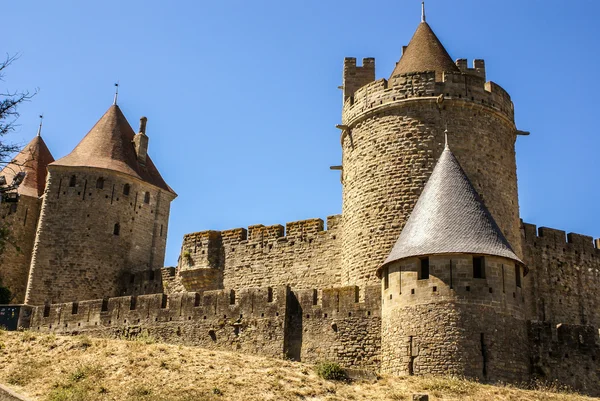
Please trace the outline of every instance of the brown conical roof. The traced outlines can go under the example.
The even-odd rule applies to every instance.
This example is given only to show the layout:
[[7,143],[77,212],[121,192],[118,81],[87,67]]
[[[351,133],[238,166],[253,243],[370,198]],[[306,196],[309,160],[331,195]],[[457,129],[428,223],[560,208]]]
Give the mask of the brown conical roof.
[[41,136],[38,135],[31,140],[0,173],[0,176],[5,176],[7,183],[10,184],[17,173],[21,171],[26,173],[24,180],[19,186],[17,192],[21,195],[36,197],[42,196],[44,192],[47,172],[47,166],[55,160]]
[[459,72],[459,70],[427,22],[422,21],[419,25],[412,38],[401,57],[390,77],[400,74],[412,72],[431,71],[436,71],[436,78],[441,78],[441,74],[446,71]]
[[451,151],[446,147],[439,159],[400,236],[382,267],[395,261],[412,257],[460,253],[498,256],[510,259],[522,265],[522,261],[516,255]]
[[149,157],[147,157],[145,165],[139,164],[133,143],[135,133],[117,105],[112,105],[70,154],[54,162],[51,166],[90,167],[105,169],[120,172],[132,176],[173,193],[175,192],[167,185]]

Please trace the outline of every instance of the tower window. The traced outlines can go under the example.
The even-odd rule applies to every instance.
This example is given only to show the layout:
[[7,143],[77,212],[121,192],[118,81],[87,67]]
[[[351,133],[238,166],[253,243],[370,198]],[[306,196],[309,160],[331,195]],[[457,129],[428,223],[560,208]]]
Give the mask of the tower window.
[[70,187],[75,187],[76,185],[76,176],[74,175],[70,177],[69,186]]
[[113,234],[117,236],[120,234],[120,227],[119,223],[116,223],[114,226]]
[[104,178],[101,177],[97,179],[96,186],[97,189],[103,189],[104,187]]
[[129,184],[125,184],[123,188],[123,195],[129,195],[130,191],[130,186]]
[[485,261],[484,257],[473,257],[473,277],[481,279],[485,278]]
[[521,280],[521,267],[518,265],[515,266],[515,271],[516,285],[519,289],[522,285]]
[[420,260],[420,267],[418,277],[419,280],[422,280],[429,279],[429,258],[425,258]]
[[144,203],[148,204],[150,201],[150,194],[149,192],[145,192],[144,199]]
[[388,289],[389,287],[389,268],[387,267],[385,267],[384,272],[384,289]]

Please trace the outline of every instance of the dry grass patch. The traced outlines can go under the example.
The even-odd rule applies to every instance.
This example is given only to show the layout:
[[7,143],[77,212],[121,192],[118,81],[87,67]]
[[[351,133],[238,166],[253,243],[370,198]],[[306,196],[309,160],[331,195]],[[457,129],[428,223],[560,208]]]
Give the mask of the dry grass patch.
[[[534,389],[526,390],[508,386],[491,386],[455,378],[382,377],[376,381],[334,381],[322,379],[312,365],[240,354],[158,343],[148,336],[139,341],[99,339],[82,336],[66,337],[36,333],[0,332],[0,381],[35,400],[54,401],[102,401],[106,400],[125,401],[159,401],[290,400],[325,401],[410,400],[413,393],[429,392],[432,400],[490,401],[589,401],[593,399],[554,388],[536,385]],[[330,366],[326,371],[337,371],[337,366]]]

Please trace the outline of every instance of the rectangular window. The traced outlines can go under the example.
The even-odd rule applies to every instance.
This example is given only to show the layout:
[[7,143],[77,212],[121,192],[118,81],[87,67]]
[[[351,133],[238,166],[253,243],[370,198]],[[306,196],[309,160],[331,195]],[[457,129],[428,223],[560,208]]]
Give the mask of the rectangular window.
[[515,266],[515,270],[516,286],[519,288],[521,288],[521,267],[518,265]]
[[389,268],[387,267],[385,267],[384,272],[384,289],[388,289],[389,287]]
[[473,257],[473,277],[482,279],[485,278],[485,261],[484,257]]
[[429,258],[425,258],[420,260],[420,268],[419,272],[418,279],[421,280],[429,279]]

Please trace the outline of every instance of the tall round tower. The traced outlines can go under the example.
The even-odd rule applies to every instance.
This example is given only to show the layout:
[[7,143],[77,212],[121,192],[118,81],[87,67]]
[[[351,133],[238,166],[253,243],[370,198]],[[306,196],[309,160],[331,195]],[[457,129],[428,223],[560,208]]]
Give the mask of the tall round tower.
[[26,175],[23,181],[16,190],[17,197],[5,195],[5,199],[0,202],[1,227],[7,229],[9,237],[0,253],[0,283],[10,290],[13,303],[23,303],[26,289],[33,247],[36,234],[36,229],[44,192],[47,169],[48,164],[55,161],[41,135],[41,122],[37,137],[30,141],[0,173],[0,177],[4,178],[9,185],[18,173],[23,171]]
[[176,195],[163,179],[147,154],[148,138],[145,133],[146,119],[142,117],[139,133],[134,132],[116,103],[107,111],[70,154],[48,165],[48,175],[32,258],[26,297],[26,302],[33,305],[117,296],[125,275],[141,271],[162,268],[164,260],[170,204]]
[[521,282],[526,271],[521,261],[513,251],[449,148],[445,148],[397,241],[378,274],[382,282],[382,371],[396,375],[449,374],[478,378],[484,380],[519,381],[528,374],[527,336]]
[[484,60],[475,60],[472,68],[468,68],[466,60],[458,60],[454,63],[430,27],[423,18],[408,46],[403,47],[403,54],[389,79],[375,80],[374,59],[363,59],[363,66],[357,66],[354,58],[345,58],[343,82],[344,100],[341,129],[343,181],[343,207],[342,280],[344,284],[371,285],[378,283],[375,273],[391,249],[413,208],[443,148],[445,127],[453,133],[453,151],[517,255],[521,255],[515,151],[516,130],[512,102],[509,95],[499,86],[486,80]]

